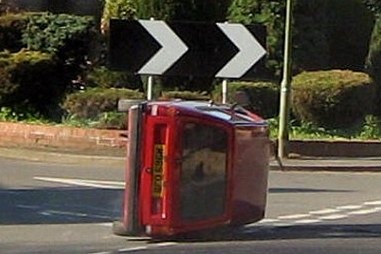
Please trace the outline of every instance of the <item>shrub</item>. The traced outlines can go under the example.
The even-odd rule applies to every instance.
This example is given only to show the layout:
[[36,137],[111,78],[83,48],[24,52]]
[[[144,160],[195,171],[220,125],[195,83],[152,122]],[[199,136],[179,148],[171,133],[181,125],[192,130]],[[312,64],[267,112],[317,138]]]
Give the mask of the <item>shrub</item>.
[[42,51],[52,53],[56,53],[65,50],[63,49],[77,52],[85,46],[84,44],[91,38],[92,29],[94,29],[94,20],[90,17],[83,17],[65,14],[38,13],[29,16],[28,24],[23,35],[23,40],[29,49]]
[[123,89],[115,89],[95,88],[91,88],[84,91],[81,91],[74,93],[68,95],[62,105],[63,109],[68,113],[70,117],[73,117],[81,119],[93,119],[98,118],[103,113],[108,112],[117,111],[117,104],[120,99],[139,99],[144,98],[143,94],[135,90]]
[[366,65],[370,75],[374,79],[376,86],[376,93],[375,114],[381,117],[381,17],[379,17],[376,23],[373,31]]
[[22,31],[26,28],[27,24],[28,15],[24,14],[8,14],[0,16],[0,51],[4,50],[8,50],[14,52],[18,51],[25,46],[22,41]]
[[6,98],[10,94],[18,87],[9,80],[11,80],[11,76],[9,72],[4,68],[0,65],[0,105],[4,105],[4,98]]
[[134,19],[136,16],[136,2],[131,0],[105,0],[101,23],[101,32],[107,34],[109,30],[109,21],[111,18],[126,19]]
[[[233,82],[228,84],[228,103],[237,103],[236,99],[237,92],[242,91],[246,93],[248,97],[249,102],[246,108],[260,115],[265,118],[270,118],[274,117],[278,115],[279,105],[279,87],[277,84],[270,82]],[[222,91],[221,86],[216,86],[216,88],[213,92],[213,99],[217,101],[221,101],[221,97]]]
[[351,126],[363,120],[365,115],[369,113],[373,105],[373,101],[374,87],[370,78],[367,74],[345,70],[332,70],[328,71],[304,72],[294,77],[292,84],[292,107],[295,117],[302,122],[310,122],[324,128],[338,128]]
[[94,18],[90,17],[86,17],[64,14],[36,13],[29,16],[28,24],[22,36],[23,42],[27,45],[28,49],[50,53],[55,55],[61,65],[62,70],[60,76],[64,79],[68,81],[76,79],[77,77],[88,64],[89,60],[90,47],[95,48],[94,41],[96,41],[97,35]]
[[208,100],[211,98],[205,93],[196,92],[190,91],[163,91],[160,99],[163,100],[177,99],[188,100]]
[[224,21],[226,17],[227,10],[231,1],[232,0],[205,0],[201,1],[187,0],[171,0],[163,1],[141,0],[136,0],[137,16],[140,18],[144,18],[148,19],[153,16],[156,19],[161,19],[173,21],[174,20],[201,21]]
[[119,88],[138,89],[142,90],[142,82],[138,76],[134,76],[126,72],[112,71],[103,66],[94,68],[87,73],[84,82],[87,87],[91,87],[112,88],[110,87]]
[[60,76],[61,70],[56,60],[51,54],[34,51],[21,51],[17,53],[4,52],[0,54],[1,79],[6,80],[6,86],[1,86],[7,92],[3,94],[1,101],[3,106],[12,107],[13,110],[20,111],[25,110],[34,112],[50,118],[59,118],[58,112],[60,100],[63,96],[66,90],[66,83]]

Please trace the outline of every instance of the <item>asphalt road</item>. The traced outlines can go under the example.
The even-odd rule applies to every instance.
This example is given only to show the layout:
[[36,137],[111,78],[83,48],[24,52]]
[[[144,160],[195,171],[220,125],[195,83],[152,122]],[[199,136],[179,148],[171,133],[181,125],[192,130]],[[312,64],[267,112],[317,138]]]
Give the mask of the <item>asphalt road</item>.
[[100,254],[115,253],[292,253],[381,253],[381,173],[294,172],[271,172],[267,214],[266,219],[259,223],[232,230],[212,232],[183,239],[174,239],[160,242],[147,239],[128,239],[111,234],[111,222],[119,218],[123,191],[123,160],[110,162],[93,160],[67,163],[61,161],[58,163],[0,158],[0,253],[96,253]]

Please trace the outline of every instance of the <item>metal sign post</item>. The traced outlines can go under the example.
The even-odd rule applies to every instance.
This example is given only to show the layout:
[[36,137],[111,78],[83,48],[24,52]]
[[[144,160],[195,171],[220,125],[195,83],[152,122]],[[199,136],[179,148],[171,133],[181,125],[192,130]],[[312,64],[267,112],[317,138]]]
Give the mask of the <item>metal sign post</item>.
[[222,82],[222,103],[225,104],[227,103],[227,94],[228,86],[228,82],[225,78]]
[[147,100],[150,100],[148,101],[152,100],[153,96],[153,76],[149,75],[151,76],[148,76],[147,85]]
[[289,132],[288,132],[290,100],[291,76],[291,53],[292,33],[292,29],[291,25],[292,19],[292,0],[287,0],[286,13],[285,32],[284,55],[283,78],[281,84],[280,110],[279,117],[279,122],[278,145],[278,157],[281,158],[285,157],[286,155],[287,144],[289,139]]

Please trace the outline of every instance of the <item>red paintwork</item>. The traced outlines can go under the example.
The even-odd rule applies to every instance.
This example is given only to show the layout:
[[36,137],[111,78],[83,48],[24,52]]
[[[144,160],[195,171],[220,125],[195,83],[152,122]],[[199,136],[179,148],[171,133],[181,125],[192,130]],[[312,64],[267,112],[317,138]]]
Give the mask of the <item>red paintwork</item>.
[[[260,220],[264,217],[266,202],[268,165],[270,146],[268,134],[268,126],[262,118],[250,112],[245,111],[245,114],[236,114],[230,120],[231,110],[226,106],[212,106],[204,102],[187,102],[173,101],[171,102],[149,102],[143,117],[143,136],[141,140],[142,151],[141,158],[139,203],[139,222],[147,235],[156,236],[164,236],[173,235],[185,232],[210,228],[226,224],[243,224]],[[216,127],[224,131],[228,137],[227,141],[228,149],[226,165],[226,186],[224,212],[211,218],[196,220],[183,220],[180,213],[180,178],[182,151],[182,135],[186,123],[194,123]],[[152,197],[154,192],[153,188],[160,190],[157,184],[153,186],[154,177],[160,180],[160,175],[155,173],[155,166],[161,165],[162,160],[163,172],[161,212],[154,212]],[[163,161],[160,156],[155,159],[154,150],[163,148],[159,144],[165,145]],[[128,205],[126,201],[125,208],[125,215]],[[127,184],[130,179],[126,179]]]

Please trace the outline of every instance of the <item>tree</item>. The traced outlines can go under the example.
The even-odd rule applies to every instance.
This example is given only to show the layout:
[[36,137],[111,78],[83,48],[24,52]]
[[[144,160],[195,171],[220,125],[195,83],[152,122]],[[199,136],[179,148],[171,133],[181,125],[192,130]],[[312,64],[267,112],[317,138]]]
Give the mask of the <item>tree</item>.
[[381,15],[381,1],[377,0],[362,0],[362,1],[368,9],[369,9],[376,15]]
[[381,17],[379,17],[376,22],[373,31],[370,43],[370,47],[368,57],[366,63],[367,70],[374,81],[376,85],[377,91],[375,105],[375,114],[381,117]]
[[109,28],[109,21],[111,18],[126,19],[132,19],[136,18],[136,5],[135,1],[131,0],[105,0],[105,1],[102,18],[101,23],[101,33],[106,34]]
[[163,0],[159,1],[145,0],[136,0],[137,4],[137,17],[147,19],[152,18],[170,21],[217,21],[225,21],[226,19],[227,11],[230,4],[231,0]]
[[[328,57],[328,48],[325,27],[326,21],[325,17],[326,5],[326,0],[294,0],[293,43],[293,69],[297,72],[304,70],[310,70],[322,68],[326,66]],[[267,29],[267,48],[268,54],[267,67],[272,76],[280,78],[283,62],[283,42],[284,36],[285,0],[234,0],[229,10],[229,20],[233,22],[237,22],[246,24],[257,23],[265,25]]]
[[[231,0],[158,0],[154,1],[150,0],[136,0],[137,16],[140,19],[148,19],[153,18],[158,20],[173,21],[184,21],[207,22],[222,22],[226,20],[227,13]],[[182,90],[199,91],[211,91],[214,78],[210,77],[206,78],[192,77],[163,77],[159,82],[161,82],[163,87],[167,89],[177,88]]]
[[364,70],[365,60],[369,50],[369,44],[370,38],[374,24],[374,15],[366,8],[361,0],[348,0],[344,1],[340,0],[329,0],[327,13],[328,15],[328,40],[330,51],[330,68],[341,69],[348,69],[360,71]]

